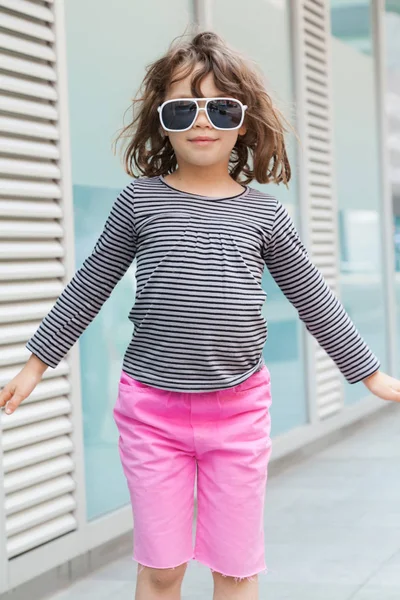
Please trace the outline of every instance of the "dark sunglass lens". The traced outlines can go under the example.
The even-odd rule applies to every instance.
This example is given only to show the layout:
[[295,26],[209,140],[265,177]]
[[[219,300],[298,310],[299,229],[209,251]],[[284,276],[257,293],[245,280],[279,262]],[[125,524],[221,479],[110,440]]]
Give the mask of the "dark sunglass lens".
[[165,105],[162,110],[162,118],[166,128],[178,131],[190,127],[194,120],[196,113],[196,103],[191,101],[173,101]]
[[238,102],[230,100],[213,100],[208,103],[208,113],[213,124],[217,127],[228,129],[234,128],[238,126],[242,117],[242,107]]

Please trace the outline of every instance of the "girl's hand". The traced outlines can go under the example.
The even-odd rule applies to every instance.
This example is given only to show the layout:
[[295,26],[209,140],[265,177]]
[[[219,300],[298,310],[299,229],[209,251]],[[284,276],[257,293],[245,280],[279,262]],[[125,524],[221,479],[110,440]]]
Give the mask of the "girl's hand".
[[382,372],[378,371],[362,381],[368,389],[376,396],[384,400],[400,402],[400,381]]
[[40,381],[44,372],[48,366],[35,356],[33,354],[21,371],[0,391],[0,408],[5,407],[6,414],[10,414],[16,410],[23,400],[27,398],[32,392]]

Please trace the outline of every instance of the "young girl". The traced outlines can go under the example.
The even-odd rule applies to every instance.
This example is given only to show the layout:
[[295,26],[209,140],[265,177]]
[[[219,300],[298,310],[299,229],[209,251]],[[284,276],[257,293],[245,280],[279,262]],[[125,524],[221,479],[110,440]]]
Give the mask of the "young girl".
[[[139,563],[136,600],[178,599],[187,562],[195,557],[213,571],[215,599],[255,600],[258,596],[258,574],[265,570],[263,522],[264,500],[271,447],[269,410],[271,403],[270,376],[262,354],[268,328],[261,311],[266,295],[260,282],[265,264],[311,333],[334,360],[349,383],[361,381],[381,399],[400,401],[400,382],[378,370],[380,366],[316,267],[312,264],[286,209],[271,195],[248,186],[249,182],[288,184],[290,177],[282,118],[273,105],[258,71],[213,33],[206,32],[172,45],[166,55],[151,64],[144,79],[140,110],[123,134],[131,137],[125,153],[125,167],[134,179],[118,196],[93,251],[64,290],[27,345],[32,354],[24,368],[0,393],[0,404],[11,414],[37,385],[48,366],[55,368],[94,318],[136,256],[137,264],[137,294],[129,317],[134,325],[133,338],[125,353],[114,415],[119,432],[119,451],[130,492],[134,519],[134,559]],[[192,533],[196,471],[197,475],[197,531],[193,549]]]

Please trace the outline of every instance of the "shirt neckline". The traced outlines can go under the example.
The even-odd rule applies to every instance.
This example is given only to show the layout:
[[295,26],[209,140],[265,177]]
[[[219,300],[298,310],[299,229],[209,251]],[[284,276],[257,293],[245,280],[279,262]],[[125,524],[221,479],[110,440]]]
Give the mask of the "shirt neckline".
[[249,192],[251,188],[247,185],[243,185],[241,184],[244,188],[243,192],[233,196],[227,197],[213,197],[202,195],[196,194],[179,189],[172,186],[166,182],[163,175],[159,175],[158,177],[162,184],[166,186],[175,192],[183,195],[201,199],[206,200],[215,201],[230,200],[240,198],[246,196]]

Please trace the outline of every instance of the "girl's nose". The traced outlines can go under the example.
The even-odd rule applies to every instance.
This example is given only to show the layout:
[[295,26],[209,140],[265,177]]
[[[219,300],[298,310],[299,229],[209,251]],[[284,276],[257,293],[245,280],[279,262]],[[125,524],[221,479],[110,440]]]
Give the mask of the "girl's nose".
[[206,112],[204,106],[200,106],[200,107],[196,120],[193,125],[193,126],[206,127],[211,127],[211,125],[207,117]]

